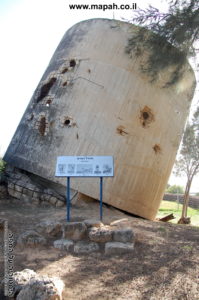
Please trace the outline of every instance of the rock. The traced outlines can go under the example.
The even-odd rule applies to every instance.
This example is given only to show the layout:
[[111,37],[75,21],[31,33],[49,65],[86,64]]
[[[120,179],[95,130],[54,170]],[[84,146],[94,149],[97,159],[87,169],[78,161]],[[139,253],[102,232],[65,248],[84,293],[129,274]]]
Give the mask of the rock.
[[19,192],[22,192],[23,189],[24,188],[18,185],[15,185],[15,190]]
[[56,221],[51,221],[47,220],[38,224],[35,230],[41,234],[46,235],[50,237],[61,237],[62,233],[62,226],[60,222]]
[[76,243],[74,247],[74,253],[79,254],[85,254],[93,252],[99,251],[99,245],[97,243],[93,242],[80,241]]
[[100,227],[104,226],[102,222],[98,220],[92,219],[87,219],[89,220],[85,220],[83,221],[87,227],[87,228],[94,227]]
[[46,239],[41,235],[35,231],[31,230],[20,235],[17,241],[18,244],[21,245],[26,245],[32,247],[39,245],[45,245],[46,243]]
[[[24,194],[29,197],[31,198],[33,195],[33,191],[27,188],[23,188],[23,194]],[[15,187],[16,187],[16,186],[15,185]]]
[[54,244],[54,247],[61,250],[65,250],[71,252],[73,251],[74,247],[74,242],[71,240],[63,239],[58,240],[54,241],[53,246]]
[[101,228],[92,228],[89,232],[89,238],[91,241],[103,243],[105,242],[112,241],[112,232],[109,228],[103,227]]
[[57,198],[53,196],[51,196],[49,200],[49,203],[53,205],[55,205],[57,201]]
[[22,194],[21,193],[10,188],[8,188],[8,191],[9,195],[15,198],[20,199]]
[[65,206],[64,202],[60,200],[57,200],[56,205],[56,207],[61,207]]
[[124,242],[122,243],[128,242],[132,242],[134,237],[134,235],[132,229],[116,229],[118,230],[113,230],[113,241],[120,242]]
[[32,203],[38,205],[39,205],[40,201],[38,198],[34,199],[36,198],[32,198]]
[[18,293],[30,280],[31,279],[36,277],[38,275],[33,270],[29,269],[25,269],[22,271],[13,273],[13,280],[14,294]]
[[74,240],[79,240],[83,239],[86,235],[87,228],[85,224],[82,222],[67,222],[67,223],[63,225],[63,238]]
[[113,242],[109,242],[105,244],[105,254],[108,255],[118,255],[127,253],[131,253],[134,249],[134,245],[133,243],[129,243]]
[[64,286],[64,285],[63,281],[57,278],[53,278],[38,276],[38,277],[31,279],[28,284],[25,285],[23,289],[21,289],[21,290],[17,296],[16,300],[61,300],[62,298],[62,294]]

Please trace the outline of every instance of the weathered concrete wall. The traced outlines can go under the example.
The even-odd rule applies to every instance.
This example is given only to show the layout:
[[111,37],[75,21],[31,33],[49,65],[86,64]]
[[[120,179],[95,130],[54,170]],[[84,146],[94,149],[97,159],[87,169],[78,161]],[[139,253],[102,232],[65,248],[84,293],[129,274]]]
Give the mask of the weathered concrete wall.
[[[130,24],[113,20],[99,19],[94,19],[79,23],[66,32],[36,90],[13,138],[4,158],[9,163],[20,168],[65,185],[65,179],[54,177],[57,156],[66,155],[113,155],[115,160],[115,177],[104,180],[104,201],[116,207],[149,219],[154,219],[163,195],[166,184],[172,168],[180,141],[193,94],[195,81],[192,70],[188,64],[183,77],[179,83],[169,88],[162,88],[169,75],[169,70],[159,74],[159,80],[152,85],[148,78],[139,72],[139,61],[124,52],[129,38],[135,28]],[[72,179],[72,187],[83,193],[95,198],[99,198],[99,184],[98,179]]]

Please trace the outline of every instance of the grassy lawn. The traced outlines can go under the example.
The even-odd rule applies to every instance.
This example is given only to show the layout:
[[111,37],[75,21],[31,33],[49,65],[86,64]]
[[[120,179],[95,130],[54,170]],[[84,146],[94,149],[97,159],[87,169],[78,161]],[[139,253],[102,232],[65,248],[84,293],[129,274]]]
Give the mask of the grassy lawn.
[[[175,202],[166,201],[162,201],[160,206],[158,214],[157,213],[157,218],[160,218],[170,214],[173,213],[175,219],[169,222],[176,223],[178,221],[181,215],[182,207],[182,206],[180,203],[179,205]],[[194,209],[189,207],[188,210],[188,217],[191,217],[191,225],[195,226],[199,226],[199,209]]]

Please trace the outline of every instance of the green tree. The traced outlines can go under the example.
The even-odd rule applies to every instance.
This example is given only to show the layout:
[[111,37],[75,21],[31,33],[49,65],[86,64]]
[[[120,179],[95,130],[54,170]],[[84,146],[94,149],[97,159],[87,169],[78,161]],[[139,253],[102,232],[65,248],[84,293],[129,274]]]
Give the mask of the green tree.
[[187,216],[187,212],[189,200],[189,195],[192,182],[194,177],[199,171],[199,128],[198,124],[199,122],[198,108],[195,113],[192,122],[187,124],[184,134],[182,142],[182,146],[180,152],[179,158],[176,162],[176,174],[179,175],[183,174],[186,175],[187,180],[186,185],[184,196],[182,214],[179,223],[185,223],[186,225]]
[[176,194],[183,194],[184,192],[184,188],[182,186],[176,185],[173,185],[169,186],[166,190],[167,193]]
[[173,69],[171,77],[167,83],[166,86],[176,83],[183,73],[187,58],[188,57],[195,55],[198,50],[196,44],[199,38],[199,5],[198,0],[165,0],[168,4],[168,12],[160,12],[157,8],[150,6],[146,9],[142,10],[138,10],[130,21],[131,22],[138,25],[137,30],[129,40],[125,51],[131,55],[132,50],[134,54],[139,57],[147,53],[148,53],[147,59],[145,59],[143,64],[141,64],[141,70],[149,75],[151,80],[152,81],[156,80],[159,72],[165,69],[170,65]]

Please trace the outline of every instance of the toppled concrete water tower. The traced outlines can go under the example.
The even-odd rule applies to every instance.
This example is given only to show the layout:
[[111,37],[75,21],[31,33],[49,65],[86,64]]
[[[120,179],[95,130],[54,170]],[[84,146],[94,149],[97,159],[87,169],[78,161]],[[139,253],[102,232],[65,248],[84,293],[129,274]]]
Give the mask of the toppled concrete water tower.
[[[139,60],[129,56],[124,50],[135,27],[127,23],[114,20],[98,19],[93,19],[78,23],[67,31],[60,43],[31,100],[8,148],[4,158],[8,163],[18,168],[40,176],[51,181],[66,185],[66,179],[54,176],[57,156],[74,155],[114,155],[115,167],[115,178],[107,178],[104,183],[104,202],[131,213],[150,219],[155,217],[165,189],[175,158],[178,149],[194,90],[195,78],[192,69],[188,64],[183,76],[178,83],[168,88],[162,88],[167,76],[165,72],[159,76],[159,80],[152,84],[146,76],[139,71]],[[99,198],[99,181],[95,178],[76,178],[71,180],[71,186],[80,192],[97,199]]]

